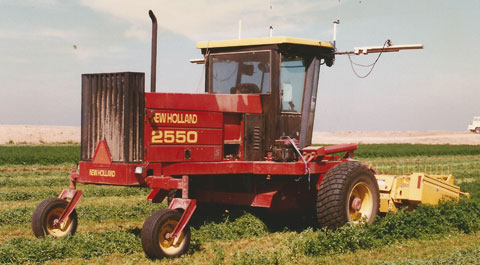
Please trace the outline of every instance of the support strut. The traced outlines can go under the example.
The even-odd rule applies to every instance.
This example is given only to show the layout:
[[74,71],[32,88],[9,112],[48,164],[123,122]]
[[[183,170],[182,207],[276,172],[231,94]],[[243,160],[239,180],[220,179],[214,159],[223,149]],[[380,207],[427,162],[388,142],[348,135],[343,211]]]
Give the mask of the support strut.
[[70,189],[64,189],[59,196],[60,199],[70,199],[66,207],[60,216],[58,220],[55,220],[54,225],[56,227],[60,227],[68,218],[75,208],[77,206],[78,202],[82,196],[82,191],[80,190],[76,190],[76,182],[78,178],[78,173],[74,170],[71,171],[70,184]]
[[170,204],[168,208],[174,210],[178,209],[182,209],[184,210],[182,215],[174,230],[171,234],[167,235],[167,238],[178,238],[181,234],[189,221],[191,218],[196,208],[196,200],[192,199],[174,198]]

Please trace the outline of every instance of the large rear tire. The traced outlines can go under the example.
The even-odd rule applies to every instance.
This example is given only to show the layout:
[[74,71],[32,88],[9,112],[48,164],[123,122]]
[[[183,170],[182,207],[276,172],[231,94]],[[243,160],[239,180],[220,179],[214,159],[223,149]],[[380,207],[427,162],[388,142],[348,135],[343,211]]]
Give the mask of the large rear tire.
[[175,210],[167,209],[161,209],[151,214],[146,220],[142,228],[141,237],[143,249],[147,256],[153,259],[167,257],[171,258],[180,256],[188,250],[190,241],[190,227],[187,225],[177,240],[167,239],[167,234],[172,233],[181,217],[181,213]]
[[73,235],[76,231],[78,223],[76,211],[74,210],[61,226],[56,226],[55,224],[56,220],[58,220],[68,204],[67,200],[56,198],[50,198],[41,202],[35,209],[33,213],[32,220],[32,228],[33,232],[36,237],[44,237],[48,235],[58,238],[62,238],[68,235]]
[[329,170],[324,178],[317,195],[316,212],[319,225],[333,229],[340,227],[349,222],[357,223],[363,220],[372,223],[379,210],[379,190],[377,182],[373,172],[363,165],[355,161],[349,161],[337,165]]

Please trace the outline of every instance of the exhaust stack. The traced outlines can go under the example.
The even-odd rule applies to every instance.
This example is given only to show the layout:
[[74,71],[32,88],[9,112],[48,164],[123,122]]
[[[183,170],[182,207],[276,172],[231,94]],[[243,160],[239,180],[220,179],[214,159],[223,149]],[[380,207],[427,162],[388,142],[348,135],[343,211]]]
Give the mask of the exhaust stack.
[[152,21],[152,40],[151,69],[151,87],[150,91],[152,92],[156,92],[156,69],[157,49],[157,20],[152,10],[149,10],[149,15]]

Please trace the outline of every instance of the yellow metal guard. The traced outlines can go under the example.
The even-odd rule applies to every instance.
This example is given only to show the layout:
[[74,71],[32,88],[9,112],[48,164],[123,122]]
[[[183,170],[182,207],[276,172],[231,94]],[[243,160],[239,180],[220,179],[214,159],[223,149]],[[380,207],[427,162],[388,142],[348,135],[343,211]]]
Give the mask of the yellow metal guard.
[[427,175],[424,173],[413,173],[409,175],[395,175],[379,174],[375,175],[377,180],[380,192],[380,212],[397,211],[399,208],[406,207],[410,209],[419,204],[425,204],[436,205],[442,200],[458,200],[461,194],[470,198],[470,194],[461,192],[459,187],[454,184],[454,179],[453,175]]

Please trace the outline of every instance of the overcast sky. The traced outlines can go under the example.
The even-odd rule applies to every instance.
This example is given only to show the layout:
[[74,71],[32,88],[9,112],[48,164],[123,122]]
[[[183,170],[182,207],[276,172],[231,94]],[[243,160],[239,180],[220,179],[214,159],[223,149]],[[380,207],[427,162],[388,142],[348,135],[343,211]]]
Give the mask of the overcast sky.
[[[188,92],[203,91],[202,66],[189,64],[189,59],[201,57],[201,52],[194,47],[197,41],[235,39],[238,35],[238,20],[243,20],[242,38],[267,36],[270,24],[274,27],[274,35],[332,41],[333,20],[340,19],[337,36],[337,47],[341,52],[360,46],[381,46],[387,38],[395,44],[424,44],[426,49],[383,54],[369,77],[363,80],[354,76],[347,56],[337,56],[334,67],[321,69],[315,124],[315,129],[327,131],[348,130],[441,130],[464,131],[474,115],[480,115],[480,0],[355,0],[310,0],[280,1],[266,0],[218,1],[214,0],[180,1],[152,0],[148,1],[86,0],[77,1],[61,0],[0,0],[0,124],[80,125],[81,73],[132,71],[145,72],[149,91],[150,47],[151,24],[147,12],[152,8],[159,21],[159,48],[157,74],[157,92]],[[375,61],[376,55],[361,55],[353,58],[356,62],[367,64]]]

